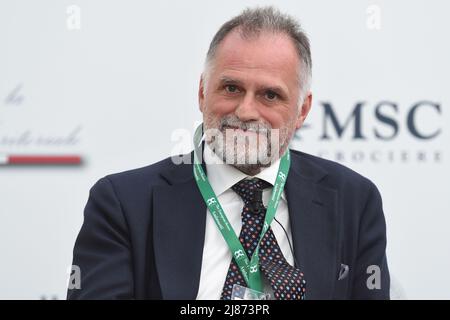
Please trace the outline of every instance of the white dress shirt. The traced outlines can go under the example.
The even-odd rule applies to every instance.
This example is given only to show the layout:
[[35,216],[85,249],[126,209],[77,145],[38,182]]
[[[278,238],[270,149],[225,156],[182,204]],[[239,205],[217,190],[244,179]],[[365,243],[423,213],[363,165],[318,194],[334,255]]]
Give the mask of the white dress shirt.
[[[207,299],[216,300],[220,298],[232,256],[228,246],[222,235],[218,229],[208,209],[207,208],[205,238],[199,288],[197,298],[198,300]],[[237,236],[239,236],[242,224],[241,215],[244,203],[240,196],[230,188],[239,181],[248,177],[246,174],[231,166],[224,163],[205,143],[204,158],[206,165],[208,180],[218,199],[227,217]],[[283,191],[277,210],[275,217],[285,229],[288,235],[274,219],[271,224],[271,227],[283,254],[289,264],[293,265],[294,259],[289,244],[287,236],[292,245],[291,227],[289,221],[287,201]],[[264,169],[258,174],[254,176],[270,183],[274,185],[278,171],[279,163],[279,159],[270,166]],[[267,206],[273,188],[268,188],[263,191],[263,204]]]

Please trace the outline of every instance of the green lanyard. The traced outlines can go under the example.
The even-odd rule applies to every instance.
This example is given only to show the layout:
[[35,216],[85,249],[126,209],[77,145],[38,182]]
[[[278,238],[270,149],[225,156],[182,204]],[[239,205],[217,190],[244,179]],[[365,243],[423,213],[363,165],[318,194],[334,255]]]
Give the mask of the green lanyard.
[[202,125],[199,125],[194,134],[194,156],[193,173],[198,187],[209,210],[218,228],[228,245],[235,261],[237,264],[247,284],[252,290],[263,291],[263,286],[262,275],[259,266],[259,258],[258,253],[261,240],[268,229],[275,215],[276,211],[287,177],[290,165],[290,154],[288,149],[281,159],[275,183],[267,209],[263,228],[256,248],[250,260],[249,259],[240,241],[229,222],[210,184],[198,158],[198,147],[201,141]]

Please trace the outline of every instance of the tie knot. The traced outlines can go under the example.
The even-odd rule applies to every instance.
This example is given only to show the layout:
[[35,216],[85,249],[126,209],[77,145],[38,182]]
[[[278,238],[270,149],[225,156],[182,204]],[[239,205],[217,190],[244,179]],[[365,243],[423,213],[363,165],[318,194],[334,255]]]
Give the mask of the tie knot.
[[264,189],[268,188],[272,185],[265,181],[258,178],[253,178],[251,179],[244,179],[233,185],[232,189],[243,199],[244,203],[253,203],[257,202],[262,204],[262,193]]

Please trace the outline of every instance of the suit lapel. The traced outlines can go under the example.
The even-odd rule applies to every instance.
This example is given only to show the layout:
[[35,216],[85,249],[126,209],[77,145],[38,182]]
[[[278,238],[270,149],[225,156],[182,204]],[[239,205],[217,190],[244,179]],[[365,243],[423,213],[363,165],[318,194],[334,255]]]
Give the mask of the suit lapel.
[[[155,261],[163,299],[195,299],[198,292],[204,243],[206,220],[206,206],[194,180],[192,172],[192,165],[182,164],[161,173],[168,183],[154,188],[153,193],[153,235],[155,255]],[[291,152],[291,166],[285,189],[288,205],[295,255],[307,282],[307,299],[332,299],[337,265],[338,218],[337,213],[337,191],[322,185],[320,180],[328,174],[298,152]]]
[[156,187],[153,192],[153,235],[155,255],[155,261],[163,299],[195,299],[198,293],[204,243],[206,216],[206,206],[194,180],[192,172],[192,165],[183,164],[176,166],[169,171],[163,172],[162,175],[170,184]]
[[337,229],[338,224],[337,209],[337,190],[322,186],[320,180],[328,174],[322,169],[316,166],[302,155],[291,151],[291,167],[286,184],[286,192],[294,246],[294,250],[300,269],[304,272],[306,281],[306,299],[332,299],[336,273],[338,236]]

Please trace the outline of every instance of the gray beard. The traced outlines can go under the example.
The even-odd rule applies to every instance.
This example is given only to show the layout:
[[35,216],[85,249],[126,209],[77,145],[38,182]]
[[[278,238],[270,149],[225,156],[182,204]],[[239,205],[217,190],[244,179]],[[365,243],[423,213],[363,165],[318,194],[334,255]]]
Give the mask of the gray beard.
[[[211,117],[206,116],[204,119],[204,128],[207,132],[205,141],[217,156],[225,163],[234,167],[247,175],[254,176],[278,160],[288,147],[290,141],[295,131],[289,124],[275,132],[266,124],[262,124],[262,129],[267,131],[260,131],[254,124],[248,123],[243,123],[231,115],[218,121]],[[227,149],[226,126],[233,126],[241,128],[245,130],[253,130],[263,136],[258,136],[257,143],[252,143],[247,140],[236,141],[228,138],[231,151]],[[215,138],[219,133],[222,138]]]
[[[257,158],[258,161],[255,163],[247,163],[250,161],[237,161],[235,160],[245,158],[245,160],[249,159],[249,152],[247,148],[245,152],[245,156],[240,155],[240,157],[238,157],[236,150],[231,151],[227,150],[227,146],[225,142],[216,142],[214,136],[211,141],[206,141],[215,154],[226,164],[228,164],[242,172],[250,176],[253,176],[259,173],[265,168],[269,167],[280,158],[280,155],[283,155],[288,146],[291,139],[288,137],[278,149],[273,150],[271,143],[268,143],[266,150],[262,152],[264,161],[260,162],[260,158]],[[233,161],[227,161],[227,157],[233,159]],[[271,154],[276,151],[278,150],[277,154]]]

